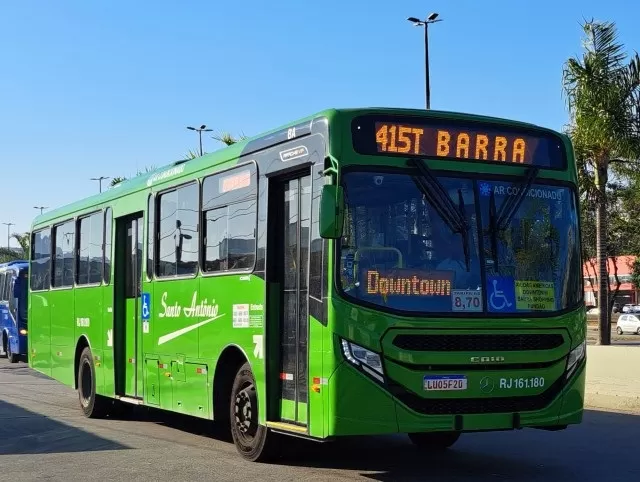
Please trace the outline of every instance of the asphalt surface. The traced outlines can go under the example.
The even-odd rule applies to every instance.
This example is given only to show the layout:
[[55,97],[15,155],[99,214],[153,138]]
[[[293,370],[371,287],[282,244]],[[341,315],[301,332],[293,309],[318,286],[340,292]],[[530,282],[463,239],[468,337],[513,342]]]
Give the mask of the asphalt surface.
[[640,480],[640,465],[637,459],[640,429],[640,415],[587,411],[583,424],[561,432],[527,430],[499,433],[465,434],[452,449],[444,453],[428,453],[419,451],[403,436],[351,438],[331,444],[317,444],[297,441],[288,446],[289,455],[276,464],[251,464],[240,459],[233,445],[215,434],[215,424],[141,409],[125,420],[89,420],[82,416],[73,390],[34,372],[23,363],[12,365],[0,358],[0,480],[100,480],[121,481],[142,480],[193,481],[272,480],[276,481],[359,480],[394,481],[406,480],[469,481],[515,480],[520,481],[625,481]]
[[[634,334],[628,334],[618,335],[616,332],[616,328],[614,324],[611,329],[611,345],[636,345],[640,347],[640,335]],[[596,344],[598,337],[599,329],[597,325],[589,324],[587,327],[587,343],[590,345]]]

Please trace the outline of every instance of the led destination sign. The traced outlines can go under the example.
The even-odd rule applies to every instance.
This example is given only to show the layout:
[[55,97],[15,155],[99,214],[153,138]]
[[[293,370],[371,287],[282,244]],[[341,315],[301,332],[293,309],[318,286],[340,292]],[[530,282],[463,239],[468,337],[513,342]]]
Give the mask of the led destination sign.
[[429,272],[407,269],[396,269],[391,271],[377,270],[364,270],[366,281],[366,289],[368,295],[384,295],[419,296],[451,296],[452,273],[447,271]]
[[354,120],[352,131],[355,150],[361,154],[380,155],[396,155],[492,162],[507,164],[534,165],[539,167],[564,168],[563,146],[559,137],[544,132],[536,133],[532,131],[513,128],[507,125],[499,126],[478,123],[433,119],[418,119],[398,117],[377,119],[373,115]]

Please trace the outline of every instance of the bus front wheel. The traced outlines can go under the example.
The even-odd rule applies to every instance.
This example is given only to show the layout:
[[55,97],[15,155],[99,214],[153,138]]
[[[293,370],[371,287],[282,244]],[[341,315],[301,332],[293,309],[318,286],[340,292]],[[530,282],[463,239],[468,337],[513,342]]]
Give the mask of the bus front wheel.
[[89,418],[102,418],[108,414],[108,404],[106,399],[96,394],[96,379],[92,353],[89,347],[85,347],[81,353],[78,365],[78,394],[81,407],[85,416]]
[[258,405],[255,380],[250,365],[247,361],[240,368],[236,374],[232,387],[230,397],[230,425],[232,438],[237,449],[243,458],[255,462],[266,462],[274,457],[276,441],[274,439],[275,435],[265,426],[258,424]]
[[418,447],[431,450],[443,450],[453,445],[460,438],[461,432],[427,432],[425,433],[409,433],[408,435],[411,441]]
[[5,332],[1,332],[3,333],[0,333],[0,340],[2,351],[1,349],[0,356],[4,357],[8,357],[7,347],[8,343],[7,337]]

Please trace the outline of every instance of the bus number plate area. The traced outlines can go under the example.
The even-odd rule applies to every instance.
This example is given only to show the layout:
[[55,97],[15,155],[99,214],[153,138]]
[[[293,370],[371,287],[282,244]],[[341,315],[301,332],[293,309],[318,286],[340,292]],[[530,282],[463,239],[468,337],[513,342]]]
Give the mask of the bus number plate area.
[[442,375],[438,376],[424,376],[423,381],[423,387],[425,391],[449,391],[466,390],[468,383],[467,377],[463,375]]

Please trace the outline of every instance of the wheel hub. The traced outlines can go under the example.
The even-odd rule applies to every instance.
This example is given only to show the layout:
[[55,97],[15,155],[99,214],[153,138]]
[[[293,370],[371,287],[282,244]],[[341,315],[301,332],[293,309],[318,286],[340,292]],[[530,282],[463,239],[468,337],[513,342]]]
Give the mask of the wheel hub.
[[81,379],[81,402],[84,407],[88,407],[91,395],[91,371],[88,363],[84,362],[82,366]]
[[235,415],[235,423],[239,433],[245,437],[250,438],[255,435],[257,428],[257,422],[254,417],[254,390],[252,386],[249,386],[238,392],[235,398],[235,405],[234,409]]

